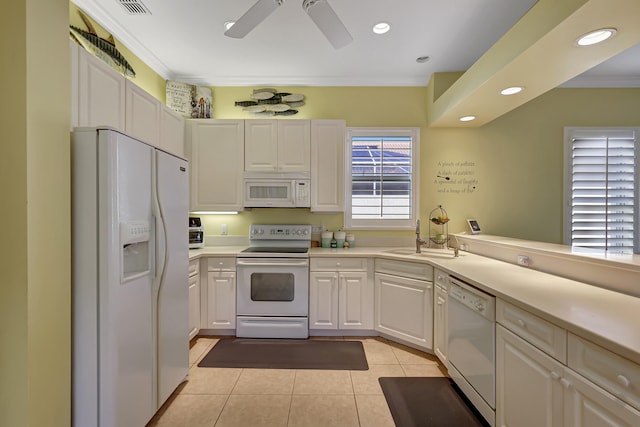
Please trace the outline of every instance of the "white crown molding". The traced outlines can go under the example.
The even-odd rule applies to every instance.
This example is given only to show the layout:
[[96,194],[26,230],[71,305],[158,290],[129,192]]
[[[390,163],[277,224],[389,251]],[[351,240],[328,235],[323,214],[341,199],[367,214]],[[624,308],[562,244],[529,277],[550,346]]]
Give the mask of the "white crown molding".
[[165,65],[151,52],[134,37],[121,25],[116,21],[109,17],[104,8],[95,1],[89,0],[74,0],[73,3],[87,14],[106,30],[112,33],[114,37],[148,66],[166,80],[173,80],[173,75],[169,68]]
[[222,76],[213,78],[199,75],[176,75],[175,80],[190,84],[205,86],[262,86],[266,85],[285,86],[367,86],[420,87],[426,87],[429,80],[424,78],[390,79],[374,78],[366,79],[355,77],[294,76],[282,77],[246,76]]

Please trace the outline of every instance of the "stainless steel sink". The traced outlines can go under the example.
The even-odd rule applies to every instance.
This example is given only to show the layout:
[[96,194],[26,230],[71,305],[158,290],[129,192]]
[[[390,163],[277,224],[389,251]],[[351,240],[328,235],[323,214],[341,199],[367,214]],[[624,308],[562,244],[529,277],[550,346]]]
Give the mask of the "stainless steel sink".
[[[430,258],[434,258],[449,259],[454,258],[454,254],[453,250],[447,249],[440,249],[422,248],[420,253],[416,253],[415,249],[411,248],[396,248],[387,250],[381,252],[385,253],[399,255],[412,256]],[[459,252],[459,257],[464,256],[463,252]]]

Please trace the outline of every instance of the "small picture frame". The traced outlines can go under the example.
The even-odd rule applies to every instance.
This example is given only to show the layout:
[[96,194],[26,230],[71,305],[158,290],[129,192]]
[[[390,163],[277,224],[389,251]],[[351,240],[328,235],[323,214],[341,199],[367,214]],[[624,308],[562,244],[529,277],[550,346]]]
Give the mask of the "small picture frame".
[[468,224],[471,232],[473,234],[479,234],[481,233],[481,229],[477,220],[475,219],[467,219]]

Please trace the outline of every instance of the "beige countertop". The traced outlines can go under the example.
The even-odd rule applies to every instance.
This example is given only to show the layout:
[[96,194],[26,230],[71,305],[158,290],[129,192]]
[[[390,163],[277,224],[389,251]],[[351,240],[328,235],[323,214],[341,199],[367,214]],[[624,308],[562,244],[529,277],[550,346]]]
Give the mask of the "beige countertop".
[[[613,291],[501,261],[461,251],[459,257],[455,258],[451,250],[431,249],[422,249],[422,254],[415,254],[415,248],[354,247],[346,249],[311,248],[310,257],[379,257],[416,262],[425,262],[443,270],[495,296],[540,316],[553,323],[640,364],[640,298]],[[204,249],[190,250],[190,260],[205,256],[234,256],[245,247],[205,247]]]

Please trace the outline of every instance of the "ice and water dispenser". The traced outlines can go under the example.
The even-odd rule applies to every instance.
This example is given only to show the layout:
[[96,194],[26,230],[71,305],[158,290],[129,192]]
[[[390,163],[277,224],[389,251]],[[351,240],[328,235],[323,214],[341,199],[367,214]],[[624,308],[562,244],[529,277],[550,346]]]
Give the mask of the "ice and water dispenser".
[[122,275],[121,280],[123,283],[139,277],[147,275],[150,271],[150,225],[149,221],[127,221],[120,224],[120,247],[122,259]]

